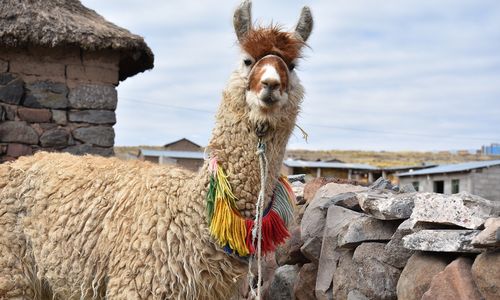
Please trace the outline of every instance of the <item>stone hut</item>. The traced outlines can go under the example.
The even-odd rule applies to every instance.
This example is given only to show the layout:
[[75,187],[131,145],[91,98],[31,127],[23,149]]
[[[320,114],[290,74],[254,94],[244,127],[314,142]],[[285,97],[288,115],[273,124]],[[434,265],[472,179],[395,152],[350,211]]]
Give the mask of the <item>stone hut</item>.
[[39,150],[69,152],[75,154],[89,153],[108,156],[113,154],[115,114],[117,103],[117,95],[116,86],[128,77],[152,68],[154,58],[152,52],[141,37],[132,33],[109,22],[92,10],[85,7],[77,0],[3,0],[0,9],[0,162],[14,159],[22,155],[27,155]]

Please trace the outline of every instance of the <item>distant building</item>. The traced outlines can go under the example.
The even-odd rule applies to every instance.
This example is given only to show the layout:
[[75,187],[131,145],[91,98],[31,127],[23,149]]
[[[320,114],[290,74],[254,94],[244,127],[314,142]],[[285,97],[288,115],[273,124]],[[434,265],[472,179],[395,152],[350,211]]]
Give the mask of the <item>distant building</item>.
[[481,153],[485,155],[500,155],[500,143],[493,143],[489,146],[482,146]]
[[476,161],[456,164],[442,165],[430,168],[398,174],[401,185],[406,184],[412,184],[417,191],[450,194],[466,191],[472,194],[478,195],[490,200],[500,201],[500,160],[493,160],[491,161]]
[[204,157],[203,147],[187,139],[184,138],[165,145],[164,144],[164,149],[159,150],[145,149],[139,149],[138,159],[161,164],[169,164],[178,166],[192,171],[196,171],[203,165]]
[[203,147],[186,138],[183,138],[164,145],[165,150],[182,151],[188,151],[203,152]]
[[438,165],[434,164],[422,163],[424,164],[409,166],[404,166],[386,167],[381,169],[383,179],[384,178],[390,180],[393,184],[398,185],[399,183],[399,179],[398,174],[403,173],[412,172],[416,170],[419,170],[434,167]]
[[282,172],[284,175],[305,174],[309,179],[317,177],[334,177],[344,179],[356,180],[361,182],[370,183],[382,175],[379,168],[370,165],[333,162],[317,161],[308,161],[302,160],[286,159],[283,163]]

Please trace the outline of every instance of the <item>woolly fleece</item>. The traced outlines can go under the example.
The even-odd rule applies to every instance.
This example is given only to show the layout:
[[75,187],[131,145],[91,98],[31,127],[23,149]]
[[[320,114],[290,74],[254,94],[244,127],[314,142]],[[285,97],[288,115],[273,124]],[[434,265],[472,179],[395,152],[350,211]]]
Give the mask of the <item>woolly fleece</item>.
[[[211,237],[208,230],[205,199],[208,186],[208,161],[197,174],[180,169],[138,161],[129,161],[93,156],[76,157],[68,154],[38,153],[0,166],[0,299],[22,297],[29,299],[51,298],[52,294],[61,299],[89,299],[106,297],[110,299],[227,299],[234,292],[237,281],[246,277],[247,265],[224,253]],[[245,104],[245,76],[236,70],[232,76],[224,93],[209,146],[211,155],[216,155],[229,176],[229,181],[238,200],[237,205],[243,215],[254,210],[260,182],[259,164],[255,151],[258,140],[253,130],[264,119],[273,125],[265,138],[269,163],[266,206],[278,177],[287,141],[293,128],[303,94],[299,79],[292,80],[289,101],[271,116],[260,117]]]

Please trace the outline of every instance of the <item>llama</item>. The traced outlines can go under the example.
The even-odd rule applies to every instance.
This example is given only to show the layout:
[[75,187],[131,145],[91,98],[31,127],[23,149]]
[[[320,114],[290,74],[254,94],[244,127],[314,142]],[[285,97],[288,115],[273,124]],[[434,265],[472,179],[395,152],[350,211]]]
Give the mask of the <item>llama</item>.
[[[80,157],[62,153],[45,153],[41,152],[0,166],[0,299],[228,299],[248,270],[248,262],[235,246],[229,252],[211,230],[207,213],[207,199],[211,186],[211,163],[207,161],[197,173],[175,168],[138,161],[125,161],[88,155]],[[260,189],[260,166],[255,152],[258,142],[266,144],[265,153],[268,160],[264,207],[269,207],[277,183],[286,145],[294,126],[303,96],[303,90],[294,68],[312,29],[312,16],[308,7],[304,7],[294,32],[284,32],[277,26],[255,28],[251,22],[251,2],[245,1],[236,9],[233,20],[238,41],[243,53],[241,64],[233,73],[225,89],[208,146],[211,158],[217,158],[217,166],[227,174],[227,183],[232,189],[234,211],[242,217],[251,218],[255,215],[255,205]]]

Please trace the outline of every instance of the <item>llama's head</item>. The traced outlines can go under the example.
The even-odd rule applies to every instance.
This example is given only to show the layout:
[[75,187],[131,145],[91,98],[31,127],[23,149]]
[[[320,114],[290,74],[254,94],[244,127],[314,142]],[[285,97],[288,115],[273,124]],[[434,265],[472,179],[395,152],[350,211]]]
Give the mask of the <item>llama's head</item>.
[[238,71],[240,76],[244,78],[246,83],[245,100],[248,109],[250,120],[254,123],[275,126],[284,119],[294,120],[304,93],[294,69],[300,59],[302,50],[311,32],[313,24],[312,16],[309,7],[304,7],[294,31],[290,32],[282,31],[279,26],[261,27],[256,28],[252,25],[251,12],[251,5],[250,1],[244,1],[235,12],[233,21],[236,33],[242,52],[241,64]]

